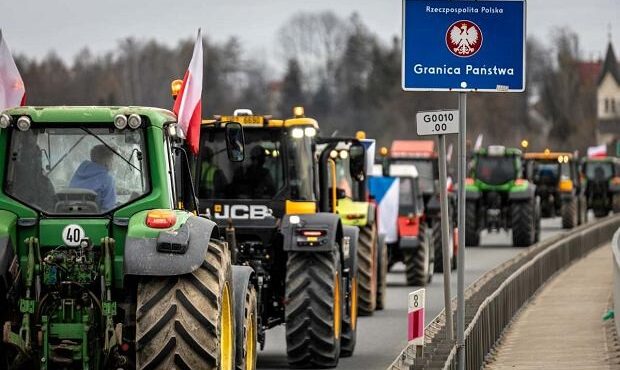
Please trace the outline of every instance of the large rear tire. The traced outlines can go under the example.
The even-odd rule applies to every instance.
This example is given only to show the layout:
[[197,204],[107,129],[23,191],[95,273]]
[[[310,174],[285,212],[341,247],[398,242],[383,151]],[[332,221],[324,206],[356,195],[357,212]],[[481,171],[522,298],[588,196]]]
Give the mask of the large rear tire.
[[376,310],[382,310],[385,308],[387,289],[388,258],[388,250],[387,244],[382,240],[378,245],[378,268],[377,291],[377,295]]
[[148,277],[139,282],[137,291],[136,334],[136,360],[138,369],[210,369],[233,370],[235,357],[234,340],[235,327],[232,300],[232,279],[230,258],[226,244],[212,239],[209,244],[205,260],[197,270],[189,274],[170,277]]
[[432,245],[429,242],[426,229],[426,224],[421,223],[419,232],[420,242],[420,246],[412,250],[407,250],[402,252],[403,256],[403,261],[405,265],[406,279],[407,286],[425,286],[429,280],[429,276],[434,272],[430,270],[431,264],[430,262]]
[[441,219],[433,220],[432,233],[432,239],[435,259],[434,264],[434,271],[439,273],[443,272],[443,250],[442,246],[441,223]]
[[574,198],[568,201],[562,203],[560,212],[562,217],[562,227],[565,229],[572,229],[577,225],[578,221],[577,216],[578,218],[577,207],[577,200],[578,199]]
[[286,300],[285,313],[287,352],[288,363],[293,367],[333,367],[337,366],[340,355],[343,295],[342,276],[339,251],[337,247],[330,252],[289,252],[287,263],[286,280]]
[[465,208],[466,216],[466,225],[465,236],[466,246],[478,246],[480,243],[480,232],[478,228],[477,216],[477,203],[474,201],[468,201]]
[[358,311],[360,316],[367,316],[372,314],[376,308],[377,270],[377,237],[376,224],[372,223],[360,228],[359,240],[357,248],[359,280],[358,283]]
[[612,209],[613,213],[620,213],[620,193],[617,193],[612,195]]
[[522,201],[511,203],[512,238],[513,238],[513,246],[522,246],[526,247],[531,245],[535,242],[536,226],[537,219],[534,205],[532,200],[527,201]]

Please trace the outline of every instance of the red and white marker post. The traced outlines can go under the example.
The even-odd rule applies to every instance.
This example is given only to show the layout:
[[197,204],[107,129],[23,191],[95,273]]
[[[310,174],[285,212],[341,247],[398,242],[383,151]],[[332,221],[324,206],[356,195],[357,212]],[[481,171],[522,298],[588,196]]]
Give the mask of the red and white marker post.
[[425,319],[424,321],[425,309],[425,289],[423,288],[410,293],[409,292],[408,301],[408,345],[416,345],[416,357],[421,357],[423,354]]

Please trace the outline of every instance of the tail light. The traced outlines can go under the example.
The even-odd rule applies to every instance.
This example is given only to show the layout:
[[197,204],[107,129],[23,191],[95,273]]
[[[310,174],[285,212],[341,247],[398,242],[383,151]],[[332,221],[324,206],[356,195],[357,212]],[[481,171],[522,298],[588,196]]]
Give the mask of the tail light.
[[306,237],[318,237],[326,235],[326,231],[324,230],[298,230],[299,234]]
[[616,176],[617,177],[614,177],[610,180],[612,185],[620,185],[620,177]]
[[364,218],[366,216],[363,214],[348,214],[344,217],[348,220],[359,220]]
[[417,221],[414,214],[413,213],[409,213],[411,214],[408,214],[406,224],[409,225],[415,225]]
[[468,178],[470,177],[466,178],[465,183],[467,185],[473,185],[474,183],[474,179],[472,178]]
[[176,215],[173,211],[169,210],[152,210],[147,213],[146,221],[146,225],[151,228],[164,229],[169,228],[175,225],[177,220]]
[[516,179],[515,181],[515,185],[518,186],[524,185],[526,182],[526,180],[522,179]]

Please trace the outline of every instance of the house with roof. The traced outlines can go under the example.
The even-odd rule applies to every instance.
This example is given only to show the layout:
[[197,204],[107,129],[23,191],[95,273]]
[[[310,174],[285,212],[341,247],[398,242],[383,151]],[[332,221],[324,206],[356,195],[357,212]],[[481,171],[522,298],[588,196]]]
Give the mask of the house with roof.
[[[604,61],[602,65],[598,79],[597,94],[597,140],[599,144],[616,145],[620,139],[620,67],[616,58],[612,44],[610,39]],[[616,150],[610,153],[617,152]]]

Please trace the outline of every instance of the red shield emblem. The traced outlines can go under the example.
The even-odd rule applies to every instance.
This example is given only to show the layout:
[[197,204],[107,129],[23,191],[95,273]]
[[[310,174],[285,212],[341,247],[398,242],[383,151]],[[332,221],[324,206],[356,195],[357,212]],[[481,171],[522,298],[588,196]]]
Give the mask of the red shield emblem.
[[448,27],[446,34],[446,46],[453,54],[459,57],[468,57],[472,56],[478,52],[482,46],[483,38],[482,32],[478,25],[468,20],[460,20]]

